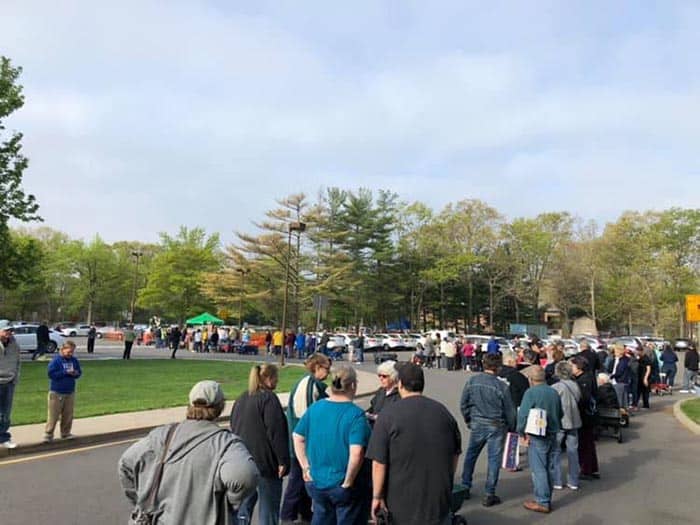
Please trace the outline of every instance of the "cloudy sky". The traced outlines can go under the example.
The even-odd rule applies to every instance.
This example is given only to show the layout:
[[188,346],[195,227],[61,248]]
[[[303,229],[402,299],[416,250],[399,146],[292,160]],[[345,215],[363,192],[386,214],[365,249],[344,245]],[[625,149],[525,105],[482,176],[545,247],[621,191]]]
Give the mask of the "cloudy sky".
[[560,209],[601,222],[616,219],[623,210],[699,206],[700,156],[700,3],[693,1],[408,1],[282,1],[176,0],[64,1],[0,0],[0,52],[22,68],[26,105],[6,123],[25,134],[24,147],[31,163],[24,180],[25,189],[37,195],[47,225],[82,238],[155,240],[159,231],[175,232],[179,225],[202,226],[230,241],[234,230],[247,230],[278,198],[300,190],[314,196],[321,186],[394,190],[406,201],[421,200],[437,210],[450,201],[478,197],[512,217]]

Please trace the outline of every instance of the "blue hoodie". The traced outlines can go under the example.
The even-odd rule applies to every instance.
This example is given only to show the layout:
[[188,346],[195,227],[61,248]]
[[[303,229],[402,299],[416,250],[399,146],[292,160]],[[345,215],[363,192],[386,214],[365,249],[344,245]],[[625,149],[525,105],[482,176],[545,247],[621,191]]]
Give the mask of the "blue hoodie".
[[[81,376],[82,372],[78,359],[74,357],[69,358],[65,358],[60,355],[56,355],[48,365],[48,376],[50,379],[50,391],[62,394],[72,394],[75,390],[75,381]],[[78,373],[75,375],[70,375],[66,372],[72,367]]]

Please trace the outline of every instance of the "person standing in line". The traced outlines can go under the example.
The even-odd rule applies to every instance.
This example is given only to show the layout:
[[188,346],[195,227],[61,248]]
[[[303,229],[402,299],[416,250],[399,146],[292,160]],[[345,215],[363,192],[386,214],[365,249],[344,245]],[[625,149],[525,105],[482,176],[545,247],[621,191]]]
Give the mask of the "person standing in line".
[[273,335],[273,351],[275,355],[280,355],[280,353],[284,344],[284,333],[280,330],[276,330]]
[[266,355],[270,356],[272,346],[272,342],[273,338],[271,331],[268,329],[265,334],[265,341]]
[[313,517],[310,525],[357,525],[367,522],[369,515],[362,515],[369,488],[358,476],[364,461],[366,449],[371,431],[363,410],[353,403],[357,388],[357,377],[355,369],[345,363],[333,368],[330,396],[315,403],[306,411],[293,432],[294,449],[303,473],[303,478],[313,503]]
[[572,366],[573,378],[580,388],[581,396],[579,411],[583,423],[579,431],[579,452],[580,479],[596,479],[600,478],[597,454],[595,443],[595,429],[597,422],[596,404],[597,400],[597,380],[587,369],[587,362],[585,358],[577,355],[570,360]]
[[517,370],[516,365],[516,360],[513,352],[508,351],[504,353],[502,357],[503,363],[498,372],[498,377],[508,385],[513,403],[516,409],[520,404],[525,391],[529,388],[529,381],[524,375]]
[[37,347],[32,355],[31,359],[35,360],[46,353],[50,342],[50,334],[47,321],[43,321],[37,328],[36,336],[37,342]]
[[87,334],[87,353],[94,353],[95,343],[97,332],[96,328],[93,323],[90,327]]
[[699,357],[698,352],[694,345],[692,345],[686,350],[684,358],[684,367],[683,388],[679,391],[682,393],[695,393],[695,385],[698,374],[699,366]]
[[[132,517],[140,510],[151,511],[150,491],[161,473],[160,484],[152,506],[158,517],[154,523],[212,525],[231,524],[230,516],[257,487],[258,470],[252,457],[239,437],[215,424],[224,408],[225,400],[221,386],[213,381],[201,381],[193,386],[190,392],[186,420],[177,424],[161,426],[151,431],[149,435],[130,446],[120,458],[118,468],[120,482],[127,499],[134,507]],[[162,460],[163,470],[158,468]]]
[[495,336],[491,336],[488,342],[487,347],[487,354],[492,354],[499,353],[500,351],[500,347],[497,340],[496,340]]
[[389,512],[394,525],[442,525],[451,524],[450,509],[454,478],[461,449],[461,437],[458,424],[444,405],[422,395],[425,383],[422,367],[408,362],[398,369],[400,401],[385,407],[376,423],[368,446],[367,457],[372,459],[372,483],[373,489],[372,514],[375,519],[382,510]]
[[18,344],[14,338],[10,329],[9,323],[4,322],[0,327],[0,446],[10,449],[16,448],[16,443],[11,440],[11,435],[9,431],[11,423],[11,413],[15,388],[18,383],[20,374],[20,349]]
[[[314,353],[305,362],[308,373],[300,379],[290,392],[286,414],[289,432],[291,434],[301,418],[312,404],[319,400],[327,397],[326,390],[327,386],[323,381],[327,378],[331,365],[330,359],[322,353]],[[305,489],[302,470],[298,460],[295,455],[293,446],[290,442],[291,465],[280,514],[283,525],[291,525],[299,519],[303,522],[310,523],[312,516],[312,507],[311,500]]]
[[54,440],[54,431],[60,418],[60,429],[61,439],[69,439],[73,437],[71,432],[74,410],[76,380],[81,377],[82,371],[78,359],[74,357],[75,345],[73,341],[69,340],[62,345],[58,355],[54,357],[48,366],[48,376],[50,380],[50,386],[48,396],[48,413],[43,442],[48,444]]
[[398,391],[398,372],[395,361],[390,360],[382,363],[377,367],[377,373],[380,383],[380,387],[370,401],[370,406],[366,411],[367,417],[372,426],[376,421],[380,412],[385,408],[397,402],[401,399]]
[[601,368],[602,364],[599,360],[598,355],[592,349],[589,342],[583,338],[580,343],[580,350],[577,355],[581,356],[585,358],[588,364],[588,370],[595,376],[600,368]]
[[571,365],[565,361],[561,361],[556,364],[554,374],[558,381],[551,385],[557,392],[561,400],[563,415],[561,422],[561,429],[556,435],[554,462],[552,477],[553,488],[557,490],[563,490],[563,481],[561,465],[561,446],[565,444],[568,463],[568,488],[572,490],[578,490],[579,480],[578,431],[582,424],[580,413],[578,406],[581,399],[580,387],[571,379],[573,374]]
[[130,324],[123,330],[124,350],[122,360],[129,360],[131,356],[131,352],[134,342],[136,339],[136,334],[132,324]]
[[[530,467],[535,499],[524,502],[523,506],[528,510],[541,513],[551,513],[552,479],[552,473],[555,459],[556,437],[561,428],[561,420],[563,416],[561,401],[557,391],[545,383],[545,373],[541,365],[533,365],[529,377],[531,386],[525,393],[518,414],[518,420],[517,431],[523,438],[528,446],[528,461]],[[531,409],[543,409],[546,414],[546,432],[544,436],[526,433],[526,425]]]
[[273,364],[254,365],[250,372],[248,389],[235,402],[230,417],[230,427],[232,432],[241,438],[253,457],[260,473],[257,490],[243,501],[238,511],[237,517],[239,525],[247,525],[251,523],[255,506],[258,501],[258,524],[263,525],[278,525],[279,519],[283,477],[288,474],[290,467],[289,434],[284,412],[280,402],[274,391],[278,382],[278,368]]
[[466,381],[460,403],[460,409],[465,421],[470,429],[470,437],[464,459],[462,478],[462,483],[467,489],[467,497],[470,496],[473,474],[476,462],[484,446],[488,446],[488,467],[482,506],[489,507],[502,503],[496,493],[497,486],[506,433],[515,429],[516,421],[516,411],[508,386],[496,376],[502,364],[501,353],[487,354],[483,357],[484,372],[475,374]]
[[666,344],[661,354],[660,359],[662,363],[661,371],[665,376],[665,383],[672,389],[675,384],[675,378],[677,371],[677,367],[678,357],[669,344]]
[[655,355],[653,351],[653,344],[652,347],[645,346],[639,357],[638,382],[639,393],[638,400],[641,399],[643,408],[648,409],[650,408],[649,398],[650,394],[650,388],[653,371],[653,363],[655,359]]
[[444,348],[444,352],[446,364],[446,370],[449,371],[455,370],[455,363],[457,356],[457,347],[454,341],[450,339],[446,339],[446,344]]
[[179,325],[175,325],[171,330],[170,335],[170,343],[172,348],[171,359],[176,359],[176,353],[179,348],[182,335]]
[[301,359],[305,358],[306,336],[302,329],[299,330],[296,336],[295,343],[296,353],[297,357]]
[[359,330],[357,334],[358,335],[355,343],[356,359],[355,359],[357,363],[364,363],[364,346],[365,342],[363,333]]
[[194,333],[193,339],[194,341],[194,352],[199,353],[203,352],[202,351],[202,339],[203,341],[202,330],[199,328],[197,328]]

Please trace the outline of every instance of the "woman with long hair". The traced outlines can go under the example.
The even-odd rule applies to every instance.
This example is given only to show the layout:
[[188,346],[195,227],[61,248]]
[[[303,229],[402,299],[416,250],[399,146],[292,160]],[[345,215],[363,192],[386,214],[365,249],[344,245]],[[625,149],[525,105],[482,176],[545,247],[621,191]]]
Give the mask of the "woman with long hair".
[[235,403],[230,416],[230,427],[232,432],[240,437],[251,453],[260,472],[260,476],[257,491],[243,501],[238,512],[238,523],[249,524],[256,504],[259,500],[258,521],[261,525],[277,525],[279,521],[279,513],[282,494],[282,478],[290,471],[289,436],[286,419],[280,402],[274,391],[278,382],[278,368],[272,364],[254,365],[249,374],[248,390],[241,395]]

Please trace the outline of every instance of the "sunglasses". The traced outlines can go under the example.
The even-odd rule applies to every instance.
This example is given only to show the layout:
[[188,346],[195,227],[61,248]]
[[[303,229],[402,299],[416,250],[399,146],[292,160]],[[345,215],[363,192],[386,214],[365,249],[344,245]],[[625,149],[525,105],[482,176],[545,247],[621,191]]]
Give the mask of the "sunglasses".
[[381,378],[386,378],[390,377],[389,375],[385,374],[378,374],[378,377]]

